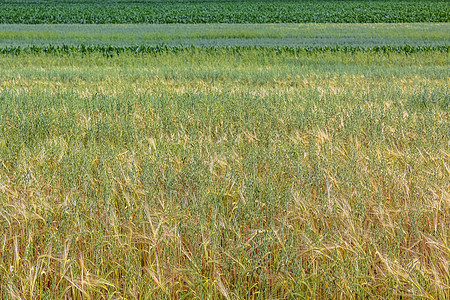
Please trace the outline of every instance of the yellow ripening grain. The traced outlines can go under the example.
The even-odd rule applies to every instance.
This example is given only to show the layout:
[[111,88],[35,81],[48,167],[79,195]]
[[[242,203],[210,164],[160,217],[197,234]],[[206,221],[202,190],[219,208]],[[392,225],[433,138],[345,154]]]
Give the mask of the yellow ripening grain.
[[3,57],[0,63],[0,294],[8,298],[148,298],[292,298],[424,298],[445,299],[449,297],[450,160],[448,94],[448,55],[444,53],[379,55],[368,53],[362,54],[272,55],[250,50],[237,55],[230,52],[214,54],[188,53],[106,58],[97,55],[50,57],[43,56]]

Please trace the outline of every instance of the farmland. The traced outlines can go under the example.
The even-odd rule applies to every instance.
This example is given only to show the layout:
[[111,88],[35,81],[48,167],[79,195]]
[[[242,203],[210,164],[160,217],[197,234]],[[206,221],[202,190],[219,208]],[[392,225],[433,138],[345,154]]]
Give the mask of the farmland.
[[10,0],[3,0],[0,4],[0,23],[43,24],[123,24],[146,23],[158,24],[177,23],[313,23],[401,23],[424,22],[449,22],[450,8],[447,0],[429,0],[425,1],[415,0],[393,1],[383,0],[367,1],[363,0],[341,1],[328,0],[272,1],[265,0],[259,1],[201,1],[197,0],[185,1],[170,0],[166,1],[153,0],[97,1],[77,0],[73,1],[49,0],[26,1]]
[[449,4],[443,1],[175,1],[137,0],[98,1],[6,0],[0,3],[0,218],[0,299],[348,299],[450,299],[450,47]]
[[110,46],[126,48],[132,46],[150,46],[165,45],[169,46],[224,47],[297,47],[295,48],[346,46],[367,48],[381,46],[403,47],[407,45],[413,47],[424,46],[448,46],[450,39],[450,23],[409,23],[407,24],[114,24],[74,24],[31,25],[15,24],[0,25],[0,47],[24,47],[31,46],[38,47],[67,45],[68,46],[78,46],[83,44],[87,46]]
[[319,53],[300,56],[248,48],[236,55],[231,48],[209,53],[194,48],[183,52],[106,57],[102,54],[36,55],[4,56],[0,63],[0,88],[1,226],[3,232],[0,267],[0,292],[7,297],[117,297],[135,298],[192,296],[244,298],[251,297],[384,297],[404,295],[443,298],[448,297],[449,189],[450,144],[448,55],[437,52],[409,54],[343,53]]

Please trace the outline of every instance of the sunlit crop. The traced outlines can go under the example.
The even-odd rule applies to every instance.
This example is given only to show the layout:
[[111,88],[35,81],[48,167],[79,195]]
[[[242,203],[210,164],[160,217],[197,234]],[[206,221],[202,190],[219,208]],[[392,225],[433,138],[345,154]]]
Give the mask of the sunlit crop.
[[318,51],[310,53],[279,49],[209,49],[186,48],[181,51],[144,51],[141,55],[131,51],[104,55],[104,51],[35,51],[2,55],[0,62],[0,293],[3,298],[128,298],[225,298],[229,299],[284,298],[368,298],[417,297],[443,299],[450,297],[449,251],[450,223],[450,135],[449,60],[448,51],[411,52],[403,51]]

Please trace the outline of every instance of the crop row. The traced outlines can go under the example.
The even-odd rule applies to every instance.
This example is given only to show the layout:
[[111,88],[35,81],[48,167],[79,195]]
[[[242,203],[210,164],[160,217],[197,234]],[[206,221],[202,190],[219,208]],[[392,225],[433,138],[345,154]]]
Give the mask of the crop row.
[[254,1],[250,0],[237,2],[231,1],[156,2],[147,0],[142,2],[126,1],[111,3],[101,1],[94,4],[81,2],[70,3],[58,1],[16,2],[7,1],[0,5],[0,23],[43,24],[65,23],[70,24],[149,23],[311,23],[378,23],[449,22],[450,8],[447,1],[419,1],[415,0],[407,1],[365,1],[361,0],[351,1]]
[[412,46],[408,45],[400,46],[376,46],[372,47],[352,46],[319,46],[297,47],[270,47],[248,46],[220,47],[205,47],[183,46],[170,46],[162,44],[155,46],[128,46],[124,47],[116,46],[90,45],[92,46],[80,45],[76,46],[72,45],[68,45],[28,46],[24,47],[18,46],[0,48],[0,54],[7,55],[34,54],[84,54],[99,53],[109,57],[122,54],[150,54],[177,53],[185,51],[193,50],[206,53],[214,53],[224,49],[233,51],[235,54],[243,51],[255,49],[279,54],[284,53],[301,54],[331,52],[351,53],[366,52],[389,54],[390,53],[401,53],[408,54],[424,52],[436,52],[450,53],[450,45],[436,46]]

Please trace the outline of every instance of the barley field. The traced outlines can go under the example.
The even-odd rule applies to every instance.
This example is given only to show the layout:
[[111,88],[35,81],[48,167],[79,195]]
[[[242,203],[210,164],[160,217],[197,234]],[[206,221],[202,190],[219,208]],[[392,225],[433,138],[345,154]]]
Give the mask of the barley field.
[[269,48],[251,49],[220,48],[210,51],[194,47],[178,53],[167,52],[143,54],[124,53],[110,57],[97,53],[36,54],[2,55],[0,61],[0,296],[6,299],[303,299],[349,298],[366,299],[445,299],[450,297],[450,85],[448,52],[389,53],[361,52],[350,53],[277,51]]

